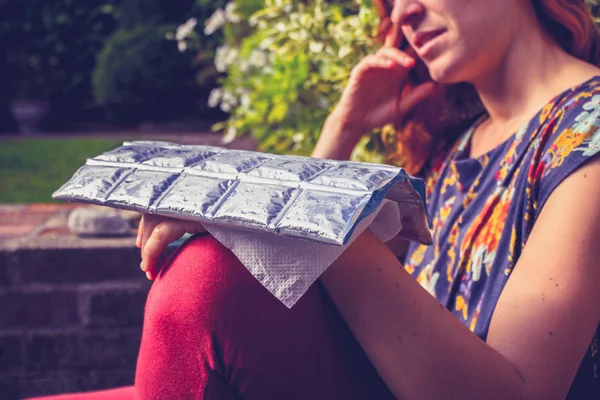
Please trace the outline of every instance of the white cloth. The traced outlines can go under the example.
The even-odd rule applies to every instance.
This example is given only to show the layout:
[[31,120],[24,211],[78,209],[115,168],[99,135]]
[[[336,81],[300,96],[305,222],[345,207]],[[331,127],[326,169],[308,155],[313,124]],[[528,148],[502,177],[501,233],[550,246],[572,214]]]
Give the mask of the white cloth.
[[323,273],[364,230],[369,228],[374,235],[383,242],[387,242],[398,234],[402,228],[400,221],[400,211],[397,203],[385,199],[376,212],[367,217],[358,224],[346,246],[339,246],[298,239],[294,239],[270,233],[256,232],[206,224],[205,227],[209,233],[234,253],[241,262],[264,287],[290,309]]

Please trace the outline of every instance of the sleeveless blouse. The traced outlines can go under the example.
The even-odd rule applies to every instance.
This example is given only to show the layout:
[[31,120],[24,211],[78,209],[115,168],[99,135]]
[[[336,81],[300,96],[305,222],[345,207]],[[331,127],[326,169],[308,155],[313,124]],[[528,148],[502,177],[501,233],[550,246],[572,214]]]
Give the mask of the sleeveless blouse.
[[[482,339],[486,339],[493,312],[505,285],[522,252],[540,211],[555,188],[568,176],[600,152],[600,77],[596,77],[557,96],[517,133],[498,147],[477,158],[469,158],[469,142],[477,123],[429,169],[426,178],[428,209],[433,221],[433,246],[411,244],[404,265],[417,281],[442,303],[465,325]],[[600,399],[600,325],[571,387],[568,400]]]

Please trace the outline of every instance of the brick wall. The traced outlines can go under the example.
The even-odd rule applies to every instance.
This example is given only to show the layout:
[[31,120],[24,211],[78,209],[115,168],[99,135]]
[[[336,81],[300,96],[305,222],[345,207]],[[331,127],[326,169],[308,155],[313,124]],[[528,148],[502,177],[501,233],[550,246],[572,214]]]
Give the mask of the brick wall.
[[29,396],[109,388],[132,384],[141,334],[144,306],[149,284],[139,267],[139,252],[128,238],[108,247],[97,246],[89,247],[79,245],[63,248],[28,248],[0,249],[0,400],[16,399]]

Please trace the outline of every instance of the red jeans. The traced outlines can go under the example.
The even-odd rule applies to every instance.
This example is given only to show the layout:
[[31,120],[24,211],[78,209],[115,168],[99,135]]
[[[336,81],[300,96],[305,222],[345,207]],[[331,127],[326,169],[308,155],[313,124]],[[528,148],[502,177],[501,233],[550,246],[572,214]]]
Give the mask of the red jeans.
[[229,400],[311,399],[318,400],[393,399],[392,395],[374,369],[323,289],[317,284],[290,310],[273,297],[243,266],[231,252],[210,236],[206,235],[189,240],[153,284],[146,307],[142,341],[137,367],[135,386],[109,391],[43,398],[46,400],[122,400],[139,399],[176,400],[180,399]]

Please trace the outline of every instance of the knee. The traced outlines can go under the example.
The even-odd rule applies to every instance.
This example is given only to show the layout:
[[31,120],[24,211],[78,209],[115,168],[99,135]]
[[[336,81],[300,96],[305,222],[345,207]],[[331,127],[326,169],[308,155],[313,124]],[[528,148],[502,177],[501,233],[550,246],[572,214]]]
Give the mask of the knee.
[[243,266],[231,251],[210,235],[207,234],[193,238],[185,243],[174,255],[168,265],[164,267],[157,278],[155,284],[160,287],[177,285],[181,288],[191,289],[196,288],[203,291],[216,289],[226,278],[241,274]]
[[184,314],[185,318],[189,318],[195,312],[207,310],[213,304],[217,304],[229,295],[235,282],[243,281],[247,271],[233,253],[210,235],[204,235],[192,239],[183,245],[159,274],[150,291],[145,313],[153,315],[166,313],[171,317],[175,317],[180,313]]

